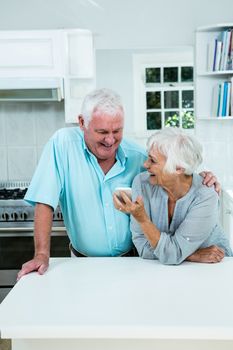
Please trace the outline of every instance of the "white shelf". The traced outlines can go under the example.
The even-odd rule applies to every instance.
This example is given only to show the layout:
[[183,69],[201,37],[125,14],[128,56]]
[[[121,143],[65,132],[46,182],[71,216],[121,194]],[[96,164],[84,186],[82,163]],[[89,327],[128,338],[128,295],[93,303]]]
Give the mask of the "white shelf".
[[220,121],[229,120],[233,120],[233,116],[226,116],[224,117],[197,117],[197,120],[201,120],[216,121]]
[[[230,81],[233,76],[233,70],[228,70],[212,71],[208,70],[209,62],[208,63],[209,57],[208,58],[210,45],[215,39],[219,38],[221,33],[229,28],[233,29],[233,23],[227,23],[223,24],[218,24],[211,26],[207,26],[196,29],[195,60],[195,112],[197,120],[206,120],[210,121],[215,120],[221,121],[226,120],[233,119],[233,116],[221,117],[209,117],[217,114],[212,112],[214,107],[216,111],[217,106],[213,106],[213,101],[216,101],[216,97],[217,93],[216,86],[220,85],[226,81]],[[229,112],[229,111],[225,112],[229,114]],[[232,115],[233,111],[230,111]]]
[[233,75],[233,70],[226,70],[222,71],[208,71],[197,73],[198,76],[212,76],[227,75],[231,75],[229,76]]
[[231,28],[232,27],[233,29],[233,23],[222,23],[224,24],[219,24],[207,26],[204,26],[197,28],[196,32],[210,32],[221,31],[227,28]]

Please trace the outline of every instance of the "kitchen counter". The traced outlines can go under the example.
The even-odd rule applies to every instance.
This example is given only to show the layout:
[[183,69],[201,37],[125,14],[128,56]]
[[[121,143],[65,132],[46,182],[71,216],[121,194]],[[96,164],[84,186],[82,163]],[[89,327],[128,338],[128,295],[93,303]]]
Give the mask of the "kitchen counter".
[[178,266],[164,266],[157,261],[145,260],[138,258],[123,257],[123,258],[51,258],[50,267],[47,273],[41,276],[36,273],[29,274],[21,279],[0,306],[0,329],[2,338],[12,338],[12,350],[42,350],[80,349],[84,350],[123,349],[145,350],[150,349],[177,349],[182,350],[233,349],[233,258],[225,258],[223,262],[216,264],[202,264],[186,262]]

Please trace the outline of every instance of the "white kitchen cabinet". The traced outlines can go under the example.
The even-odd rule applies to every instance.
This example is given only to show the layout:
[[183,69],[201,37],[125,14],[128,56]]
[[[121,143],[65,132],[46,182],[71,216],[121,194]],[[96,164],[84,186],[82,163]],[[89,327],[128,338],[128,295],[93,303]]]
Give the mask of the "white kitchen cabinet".
[[224,230],[228,237],[230,242],[231,248],[233,251],[233,191],[228,190],[230,191],[225,190],[227,191],[223,191],[222,198],[222,222]]
[[65,52],[65,62],[64,81],[65,103],[65,108],[66,122],[69,123],[76,122],[80,111],[82,102],[87,93],[94,89],[96,84],[95,77],[95,59],[92,34],[89,30],[76,29],[71,30],[67,30],[64,32]]
[[8,78],[11,77],[20,77],[24,78],[31,77],[56,77],[61,75],[63,66],[62,57],[61,32],[58,30],[39,30],[35,31],[0,31],[0,77]]
[[93,43],[92,34],[89,30],[76,29],[71,30],[66,30],[64,31],[66,38],[65,37],[67,47],[66,47],[68,67],[67,66],[66,74],[71,77],[88,78],[92,79],[94,75],[94,58]]
[[231,80],[230,79],[233,75],[233,70],[224,70],[212,71],[209,66],[210,46],[213,41],[219,37],[222,32],[233,28],[233,23],[228,23],[224,24],[218,24],[214,26],[204,27],[198,28],[196,32],[195,59],[196,72],[195,77],[195,113],[197,119],[206,119],[214,121],[224,121],[229,119],[233,119],[233,111],[231,111],[229,115],[222,117],[216,117],[213,112],[214,96],[214,90],[218,84]]
[[[57,78],[62,79],[64,90],[65,122],[70,123],[76,122],[76,117],[80,112],[81,104],[85,95],[95,88],[95,58],[92,33],[88,30],[82,29],[61,29],[57,30],[14,31],[0,31],[0,78],[4,79],[11,78],[11,81],[17,83],[17,79],[38,78],[42,79],[43,86],[43,78]],[[13,84],[12,89],[16,88]]]

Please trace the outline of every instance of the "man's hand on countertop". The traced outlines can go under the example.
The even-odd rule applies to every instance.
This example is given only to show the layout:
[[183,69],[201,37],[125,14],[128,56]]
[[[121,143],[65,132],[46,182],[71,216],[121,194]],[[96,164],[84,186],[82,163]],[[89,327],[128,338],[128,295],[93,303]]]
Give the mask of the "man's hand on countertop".
[[47,255],[43,254],[38,254],[31,260],[27,262],[22,265],[22,269],[19,272],[17,276],[17,281],[23,276],[31,272],[36,271],[40,274],[44,274],[48,268],[49,264],[49,258]]

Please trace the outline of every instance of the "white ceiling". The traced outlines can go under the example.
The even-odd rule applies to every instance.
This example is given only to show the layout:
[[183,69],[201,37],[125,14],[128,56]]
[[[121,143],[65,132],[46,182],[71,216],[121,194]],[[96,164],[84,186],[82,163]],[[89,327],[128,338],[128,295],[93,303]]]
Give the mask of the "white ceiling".
[[108,49],[147,48],[159,46],[186,45],[192,45],[194,40],[194,31],[197,26],[226,22],[233,22],[233,0],[181,0],[39,0],[0,0],[0,30],[35,29],[78,28],[87,28],[92,30],[95,35],[96,48],[103,49]]

